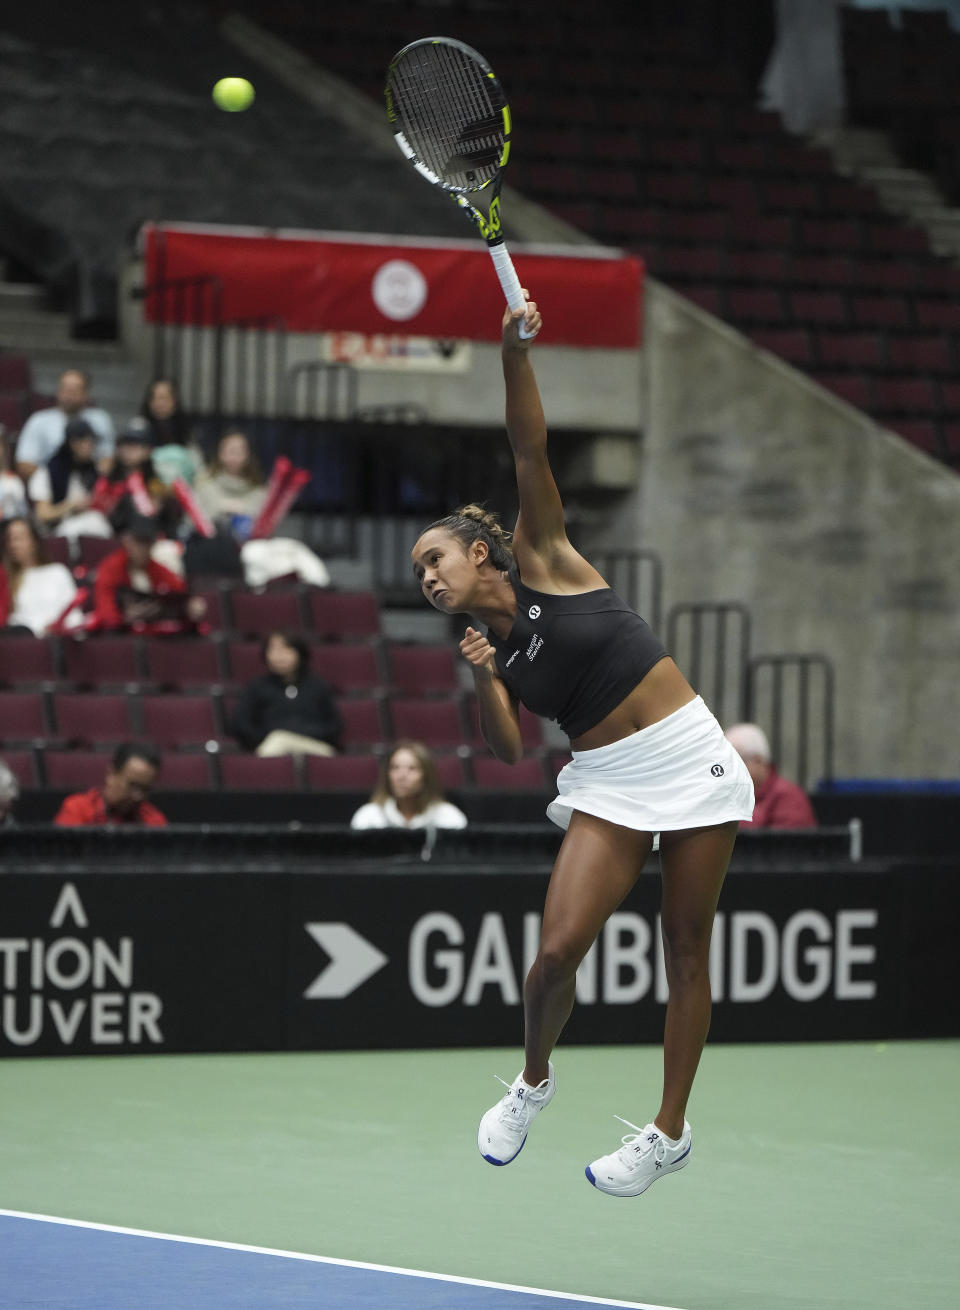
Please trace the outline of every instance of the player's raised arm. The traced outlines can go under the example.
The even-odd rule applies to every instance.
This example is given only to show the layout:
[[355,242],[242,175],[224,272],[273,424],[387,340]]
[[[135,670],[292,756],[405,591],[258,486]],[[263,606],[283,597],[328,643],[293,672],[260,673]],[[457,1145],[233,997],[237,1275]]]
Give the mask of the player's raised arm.
[[520,336],[521,323],[532,339],[539,332],[542,320],[535,302],[528,301],[526,312],[508,309],[504,314],[502,360],[506,397],[506,426],[515,464],[520,510],[514,532],[514,551],[523,576],[530,585],[552,590],[568,585],[587,588],[603,584],[603,579],[569,542],[566,533],[563,505],[547,456],[547,428],[530,354],[531,340]]

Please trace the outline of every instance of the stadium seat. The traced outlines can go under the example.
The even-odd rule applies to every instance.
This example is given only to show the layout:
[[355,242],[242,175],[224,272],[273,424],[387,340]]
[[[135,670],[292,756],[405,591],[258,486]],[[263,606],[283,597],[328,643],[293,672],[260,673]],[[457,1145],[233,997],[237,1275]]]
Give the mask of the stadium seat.
[[883,367],[886,353],[884,339],[879,333],[862,332],[826,332],[819,334],[817,341],[820,361],[825,366],[875,369]]
[[0,391],[12,391],[29,392],[32,388],[31,363],[28,356],[3,352],[0,356]]
[[398,698],[390,701],[388,705],[388,715],[394,740],[403,738],[420,741],[432,749],[441,748],[454,749],[464,743],[464,729],[459,702],[453,700],[433,701],[424,699]]
[[71,543],[69,538],[62,536],[52,536],[45,538],[43,545],[48,563],[59,563],[70,569],[73,563]]
[[226,659],[229,680],[233,683],[243,685],[266,672],[262,652],[262,641],[227,641],[226,646]]
[[297,759],[291,755],[272,758],[261,758],[255,755],[222,755],[219,761],[222,787],[226,790],[261,791],[300,790],[300,779]]
[[947,374],[957,372],[950,340],[945,336],[932,336],[926,335],[890,339],[888,347],[888,360],[891,368],[906,371],[915,370],[920,373]]
[[[518,716],[522,743],[526,751],[538,750],[544,746],[542,720],[521,704],[518,711]],[[479,751],[487,751],[487,747],[480,730],[478,706],[474,697],[470,699],[470,719],[473,732],[473,744]]]
[[774,354],[792,364],[804,366],[812,362],[814,355],[811,337],[808,331],[798,328],[758,328],[751,332],[751,338],[757,346]]
[[195,791],[210,790],[216,786],[214,770],[210,756],[206,752],[186,753],[163,752],[161,768],[156,785],[158,791],[166,790]]
[[311,670],[325,680],[338,692],[363,692],[372,693],[380,687],[383,681],[378,661],[378,650],[372,645],[338,645],[328,644],[313,647],[311,654]]
[[120,549],[119,542],[114,538],[104,538],[96,536],[86,536],[80,535],[76,540],[80,564],[87,569],[94,569],[104,558]]
[[448,645],[391,644],[387,648],[387,667],[389,684],[392,690],[402,696],[424,696],[455,693],[460,690],[457,663],[458,658],[453,648]]
[[478,787],[508,790],[528,789],[535,790],[545,790],[548,786],[542,762],[537,756],[526,756],[514,765],[505,763],[489,755],[476,755],[473,761],[474,780]]
[[906,377],[904,378],[877,378],[874,384],[877,408],[883,411],[892,411],[910,414],[927,413],[937,410],[937,395],[933,384],[929,379],[918,377]]
[[370,792],[376,785],[379,774],[379,761],[373,754],[366,755],[327,757],[315,756],[304,757],[307,788],[319,790],[355,790]]
[[207,742],[215,741],[221,734],[217,719],[215,702],[210,696],[188,695],[174,696],[168,695],[146,695],[139,698],[139,706],[143,735],[165,750],[205,746]]
[[793,291],[788,297],[791,315],[794,321],[799,323],[843,327],[848,323],[848,312],[846,299],[843,295],[834,291]]
[[142,679],[140,639],[134,636],[106,636],[95,635],[85,638],[66,637],[62,643],[64,673],[65,679],[78,688],[120,686],[136,683]]
[[378,636],[380,632],[380,612],[376,596],[371,592],[340,592],[317,589],[308,594],[308,625],[311,632],[320,639],[335,641],[344,640],[348,641]]
[[116,744],[135,738],[137,734],[131,719],[129,699],[125,695],[55,692],[52,699],[53,735],[64,742],[83,747],[107,743]]
[[440,783],[444,790],[456,790],[461,789],[468,785],[465,760],[460,754],[437,752],[434,756],[434,761]]
[[4,749],[2,753],[2,760],[11,771],[22,789],[31,789],[39,786],[40,780],[38,772],[36,755],[34,751],[25,749],[10,750]]
[[159,687],[179,690],[194,687],[208,688],[222,683],[224,676],[221,661],[221,647],[219,642],[207,638],[187,637],[158,637],[147,639],[145,643],[146,671],[148,680]]
[[870,410],[874,397],[870,378],[865,375],[849,373],[838,373],[817,370],[812,374],[821,385],[850,404],[861,409]]
[[262,637],[273,631],[280,630],[300,631],[303,627],[303,618],[300,595],[296,591],[256,592],[236,590],[232,593],[231,601],[233,629],[238,635]]
[[52,789],[83,790],[101,786],[111,762],[111,753],[106,751],[72,750],[48,750],[43,753],[43,768],[47,787]]
[[44,694],[40,692],[0,691],[0,744],[25,743],[39,742],[49,736]]
[[345,749],[351,751],[382,747],[388,735],[383,720],[382,703],[379,698],[371,698],[344,699],[339,706],[344,725],[342,741]]
[[0,635],[0,686],[32,685],[53,681],[56,677],[56,655],[57,647],[55,639],[26,636]]

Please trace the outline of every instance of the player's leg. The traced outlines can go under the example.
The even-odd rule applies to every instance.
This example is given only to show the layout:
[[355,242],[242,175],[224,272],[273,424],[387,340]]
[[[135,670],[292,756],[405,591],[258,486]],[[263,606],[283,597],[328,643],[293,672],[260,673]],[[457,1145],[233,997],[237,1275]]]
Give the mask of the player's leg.
[[737,823],[684,832],[661,834],[661,861],[663,888],[661,920],[665,963],[669,991],[664,1034],[664,1081],[662,1102],[654,1122],[668,1137],[678,1138],[683,1134],[686,1106],[710,1024],[711,1004],[709,952],[712,927],[721,888],[736,839]]
[[510,1163],[522,1148],[532,1119],[551,1101],[556,1085],[549,1056],[571,1011],[575,996],[576,970],[603,925],[633,885],[652,846],[652,834],[632,831],[575,811],[553,871],[546,899],[539,952],[526,980],[524,993],[526,1066],[498,1103],[483,1116],[478,1133],[478,1149],[488,1162],[499,1165]]
[[664,1039],[664,1082],[661,1106],[653,1122],[643,1126],[627,1124],[637,1131],[623,1138],[619,1149],[592,1162],[585,1171],[587,1179],[600,1190],[615,1196],[639,1196],[657,1180],[688,1165],[692,1148],[692,1134],[684,1113],[710,1022],[709,946],[717,902],[735,840],[737,823],[719,826],[674,833],[662,833],[660,841],[663,888],[661,923],[669,994]]
[[548,1059],[573,1007],[577,969],[608,918],[631,890],[652,848],[652,834],[631,830],[575,810],[555,865],[546,896],[538,954],[526,978],[524,993],[525,1042],[525,1081],[534,1086],[547,1076]]

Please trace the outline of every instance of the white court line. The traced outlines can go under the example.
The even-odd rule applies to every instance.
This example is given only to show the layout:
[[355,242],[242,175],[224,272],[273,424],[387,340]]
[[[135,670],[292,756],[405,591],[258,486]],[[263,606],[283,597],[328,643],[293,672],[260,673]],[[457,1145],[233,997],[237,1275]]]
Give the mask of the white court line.
[[680,1310],[680,1308],[631,1301],[613,1300],[430,1272],[243,1244],[171,1234],[0,1208],[0,1216],[106,1232],[257,1254],[419,1278],[506,1291],[631,1310]]

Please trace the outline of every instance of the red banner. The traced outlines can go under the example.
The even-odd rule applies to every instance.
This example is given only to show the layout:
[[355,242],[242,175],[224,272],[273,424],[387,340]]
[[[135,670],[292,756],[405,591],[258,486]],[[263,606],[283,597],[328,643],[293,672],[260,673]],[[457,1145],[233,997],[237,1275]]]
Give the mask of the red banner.
[[[404,239],[260,234],[246,230],[148,225],[145,237],[147,285],[185,279],[217,277],[222,285],[220,317],[225,322],[269,316],[281,317],[291,332],[310,333],[346,331],[488,341],[499,341],[503,298],[488,252],[480,242],[426,243]],[[614,252],[593,255],[545,253],[517,246],[511,250],[520,280],[543,310],[545,344],[591,347],[633,348],[639,344],[642,276],[642,261]],[[211,322],[198,297],[193,311],[189,296],[179,305],[177,321]],[[171,302],[158,296],[146,299],[149,319],[163,318]]]

